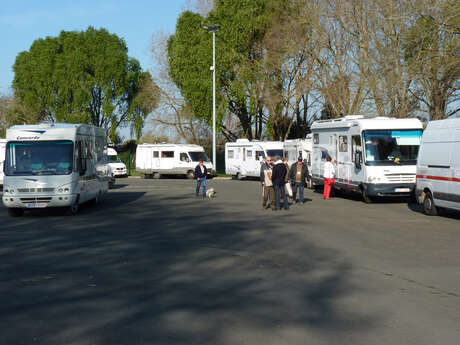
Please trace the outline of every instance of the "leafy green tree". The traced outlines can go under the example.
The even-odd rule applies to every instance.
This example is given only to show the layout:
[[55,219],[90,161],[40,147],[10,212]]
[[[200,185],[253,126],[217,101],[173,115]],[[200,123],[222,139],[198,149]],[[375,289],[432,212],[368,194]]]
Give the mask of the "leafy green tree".
[[90,27],[85,31],[62,31],[58,37],[49,37],[35,40],[28,51],[21,52],[17,57],[13,68],[15,75],[13,82],[13,88],[22,105],[42,118],[47,118],[62,122],[76,122],[87,123],[106,128],[111,137],[115,136],[118,127],[130,126],[133,133],[140,137],[145,118],[157,106],[158,98],[157,87],[153,84],[150,74],[142,71],[139,62],[127,55],[128,50],[125,41],[104,29],[95,29]]
[[216,35],[217,99],[218,118],[223,134],[230,132],[221,121],[226,111],[238,116],[244,136],[250,139],[262,136],[261,121],[264,121],[264,109],[262,99],[262,91],[260,87],[261,69],[260,63],[263,59],[263,48],[261,44],[271,17],[276,10],[275,3],[280,3],[280,0],[220,0],[215,2],[215,8],[205,17],[188,11],[181,14],[177,22],[175,35],[171,36],[168,42],[168,54],[171,78],[179,88],[183,96],[197,118],[204,119],[210,122],[212,114],[212,75],[209,68],[212,64],[212,35],[204,30],[203,26],[217,24],[222,26]]

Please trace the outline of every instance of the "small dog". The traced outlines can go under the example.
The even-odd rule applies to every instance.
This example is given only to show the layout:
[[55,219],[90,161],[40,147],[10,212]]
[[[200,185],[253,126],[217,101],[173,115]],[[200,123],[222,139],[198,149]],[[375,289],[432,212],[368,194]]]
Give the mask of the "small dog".
[[211,198],[215,197],[216,192],[215,192],[214,188],[209,188],[211,189],[208,189],[206,193],[206,197]]

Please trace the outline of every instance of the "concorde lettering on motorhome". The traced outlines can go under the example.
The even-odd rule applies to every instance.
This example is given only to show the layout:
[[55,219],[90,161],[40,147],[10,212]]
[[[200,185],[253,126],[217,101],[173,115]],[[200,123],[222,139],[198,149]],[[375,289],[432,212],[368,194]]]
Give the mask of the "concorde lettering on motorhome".
[[226,174],[235,176],[238,180],[247,177],[260,177],[261,160],[262,162],[266,156],[274,157],[278,156],[283,157],[284,155],[283,142],[277,141],[250,141],[247,139],[238,139],[236,142],[226,143],[225,148],[225,164]]
[[201,158],[207,168],[209,176],[213,176],[215,172],[213,165],[205,152],[203,147],[198,145],[184,144],[142,144],[137,146],[136,153],[136,171],[141,173],[148,177],[159,178],[163,175],[183,175],[191,179],[194,177],[194,169]]
[[108,189],[108,180],[106,150],[106,134],[104,129],[82,124],[46,124],[13,126],[7,130],[7,140],[6,151],[3,201],[11,216],[21,216],[25,209],[55,207],[66,207],[70,214],[76,214],[79,204],[91,200],[98,202],[103,195]]
[[422,123],[417,119],[400,119],[383,117],[367,118],[361,115],[355,115],[337,119],[316,121],[312,124],[313,144],[312,173],[313,184],[323,185],[323,169],[327,156],[330,156],[336,165],[336,182],[334,187],[338,189],[360,192],[366,202],[372,202],[372,197],[381,196],[408,196],[414,193],[416,173],[416,160],[422,134]]
[[423,134],[417,164],[417,178],[416,193],[418,202],[423,204],[424,212],[429,215],[437,215],[440,208],[447,208],[460,210],[460,118],[449,119],[429,122]]

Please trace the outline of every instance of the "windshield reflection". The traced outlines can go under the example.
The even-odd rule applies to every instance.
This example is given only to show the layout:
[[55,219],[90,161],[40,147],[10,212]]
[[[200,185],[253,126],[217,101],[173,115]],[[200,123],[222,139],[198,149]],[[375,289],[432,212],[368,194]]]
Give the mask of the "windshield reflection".
[[25,176],[30,175],[64,175],[72,173],[73,161],[73,145],[72,141],[42,141],[40,142],[8,142],[6,149],[5,174],[10,176],[15,175]]
[[205,162],[209,162],[210,160],[206,154],[205,152],[188,152],[189,155],[192,160],[192,161],[197,162],[201,159]]
[[422,130],[370,130],[362,132],[365,145],[365,154],[366,164],[371,165],[411,165],[416,164],[416,161],[419,147],[422,134]]

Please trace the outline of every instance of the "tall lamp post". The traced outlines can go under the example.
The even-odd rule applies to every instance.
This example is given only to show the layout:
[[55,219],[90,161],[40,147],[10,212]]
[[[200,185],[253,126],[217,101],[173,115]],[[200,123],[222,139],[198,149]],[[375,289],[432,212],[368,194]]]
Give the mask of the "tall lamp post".
[[215,172],[217,171],[216,160],[216,109],[215,80],[216,73],[215,58],[215,33],[220,29],[220,25],[214,25],[212,26],[204,26],[204,29],[213,34],[213,66],[212,64],[211,69],[213,72],[213,117],[212,121],[213,133],[213,153],[212,151],[213,159],[213,165]]

